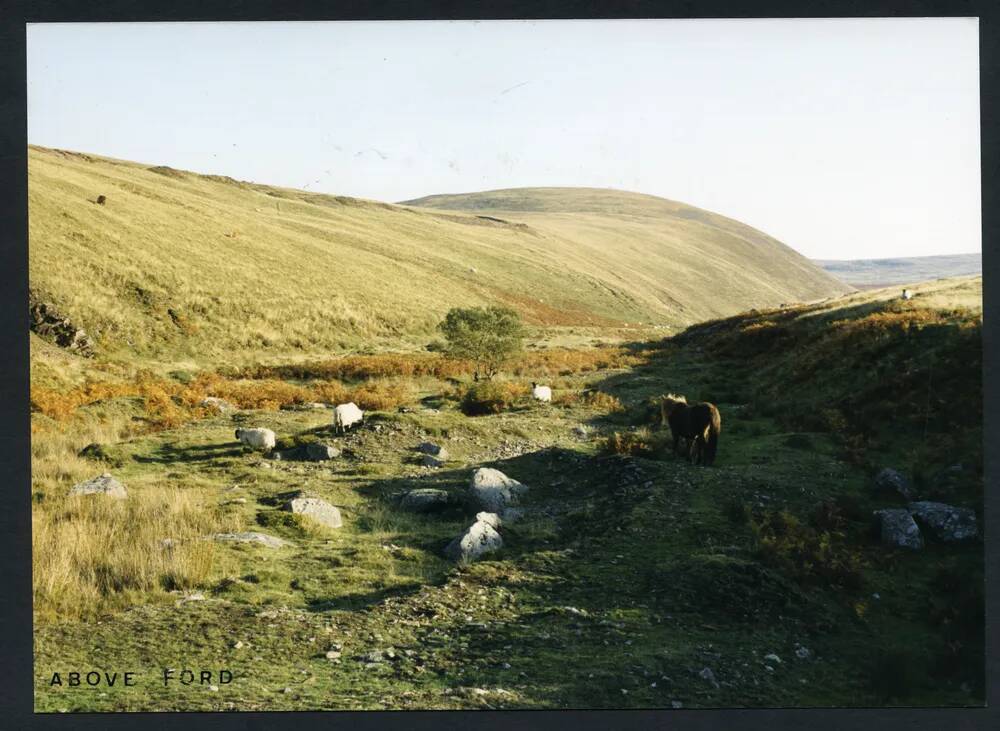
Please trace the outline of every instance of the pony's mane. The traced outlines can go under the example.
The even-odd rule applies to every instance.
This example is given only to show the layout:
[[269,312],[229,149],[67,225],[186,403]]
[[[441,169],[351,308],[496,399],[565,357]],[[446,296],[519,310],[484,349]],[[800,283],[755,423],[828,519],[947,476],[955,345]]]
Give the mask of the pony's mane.
[[682,395],[676,395],[672,393],[668,393],[662,398],[665,400],[669,400],[675,402],[687,404],[686,397]]

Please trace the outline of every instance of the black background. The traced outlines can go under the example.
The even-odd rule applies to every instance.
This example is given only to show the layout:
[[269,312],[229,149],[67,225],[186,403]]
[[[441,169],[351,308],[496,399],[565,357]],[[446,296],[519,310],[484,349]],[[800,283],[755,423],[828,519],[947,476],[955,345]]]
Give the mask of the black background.
[[[213,728],[221,729],[328,728],[483,729],[533,728],[612,729],[862,729],[1000,729],[997,562],[998,552],[993,527],[1000,524],[996,495],[998,459],[990,444],[999,447],[997,382],[990,376],[997,361],[998,231],[1000,208],[997,204],[997,91],[999,2],[982,1],[776,1],[700,0],[595,2],[564,0],[544,2],[505,1],[353,0],[349,2],[186,0],[155,4],[123,0],[0,2],[0,319],[0,661],[0,729]],[[32,714],[32,665],[28,337],[27,174],[25,24],[32,22],[415,19],[598,18],[885,17],[893,16],[960,16],[980,18],[984,320],[984,435],[987,632],[987,709],[794,709],[635,711],[320,712],[137,714]]]

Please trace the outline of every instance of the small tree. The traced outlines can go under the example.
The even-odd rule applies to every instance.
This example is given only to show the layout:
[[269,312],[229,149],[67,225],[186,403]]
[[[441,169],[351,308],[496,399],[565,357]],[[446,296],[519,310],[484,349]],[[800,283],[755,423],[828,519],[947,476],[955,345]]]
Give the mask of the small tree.
[[519,313],[509,308],[492,306],[484,308],[452,308],[438,327],[447,340],[446,356],[453,358],[472,361],[475,365],[474,377],[477,382],[481,376],[491,380],[512,356],[521,350],[524,329]]

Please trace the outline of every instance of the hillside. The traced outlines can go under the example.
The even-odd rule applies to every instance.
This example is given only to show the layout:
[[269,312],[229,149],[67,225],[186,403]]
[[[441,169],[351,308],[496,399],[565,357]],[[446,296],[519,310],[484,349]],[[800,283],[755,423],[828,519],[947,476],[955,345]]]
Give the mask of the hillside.
[[[264,711],[291,710],[967,706],[985,703],[982,540],[947,541],[923,523],[919,550],[890,545],[873,530],[873,511],[907,508],[906,496],[876,487],[875,473],[888,466],[903,473],[917,497],[973,511],[983,527],[981,277],[922,283],[905,302],[894,288],[781,309],[746,312],[693,326],[677,336],[620,347],[604,361],[538,361],[552,351],[524,353],[502,381],[515,397],[497,413],[469,417],[448,373],[418,372],[394,353],[194,380],[141,400],[112,390],[79,407],[71,422],[33,414],[33,549],[36,711]],[[469,485],[473,471],[488,465],[527,485],[518,519],[502,518],[502,548],[464,566],[445,558],[445,548],[484,508]],[[658,398],[667,391],[717,403],[724,423],[714,466],[691,465],[671,452],[670,433],[656,424]],[[408,387],[371,409],[363,425],[343,436],[331,430],[330,410],[295,407],[324,397],[336,377],[352,388],[362,367],[399,378]],[[137,670],[136,688],[83,689],[51,684],[53,673],[94,665]],[[281,509],[282,502],[299,489],[337,506],[344,525],[332,530]],[[209,689],[160,683],[162,668],[231,668],[234,682]],[[231,412],[195,413],[154,430],[141,426],[166,404],[198,404],[205,394],[228,399]],[[128,500],[68,497],[70,486],[108,470],[128,488]],[[254,453],[234,443],[233,428],[250,424],[275,429],[281,454]],[[202,540],[206,535],[249,531],[283,540],[279,547]],[[433,511],[408,508],[407,496],[420,489],[446,496]],[[314,441],[338,447],[335,458],[313,462],[294,453]],[[543,377],[554,389],[551,404],[530,400],[527,383]],[[447,450],[440,467],[427,467],[418,446],[429,440]]]
[[836,260],[814,260],[814,263],[846,283],[856,287],[875,287],[896,284],[907,284],[935,279],[960,276],[977,275],[982,273],[982,253],[967,254],[878,259]]
[[846,287],[773,239],[728,219],[662,199],[613,191],[528,189],[505,194],[519,200],[516,217],[432,210],[425,201],[406,206],[313,193],[33,146],[29,150],[30,284],[38,296],[91,336],[100,357],[196,364],[286,359],[339,351],[426,343],[443,313],[451,307],[503,302],[520,310],[530,324],[548,329],[570,326],[608,331],[628,325],[679,327],[753,307],[821,298],[845,292]]

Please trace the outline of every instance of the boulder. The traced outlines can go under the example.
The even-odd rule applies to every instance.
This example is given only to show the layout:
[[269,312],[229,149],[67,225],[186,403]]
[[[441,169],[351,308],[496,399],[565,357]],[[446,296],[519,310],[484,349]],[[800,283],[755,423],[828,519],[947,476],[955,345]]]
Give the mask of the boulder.
[[124,485],[106,472],[89,480],[78,483],[71,488],[70,495],[86,495],[99,494],[118,499],[123,499],[127,498],[127,491]]
[[339,528],[343,525],[340,513],[336,507],[321,499],[307,496],[303,493],[299,493],[282,506],[282,510],[296,514],[303,515],[329,528]]
[[422,462],[423,466],[435,468],[439,468],[445,465],[445,461],[437,457],[425,454],[422,458]]
[[305,449],[306,456],[309,460],[316,461],[328,461],[340,456],[341,450],[334,446],[314,442],[306,444]]
[[94,345],[87,333],[61,314],[51,302],[42,301],[39,294],[29,288],[29,302],[30,330],[47,340],[53,342],[58,346],[88,357],[94,357]]
[[402,509],[414,512],[429,512],[443,508],[449,503],[450,498],[448,492],[439,489],[429,488],[421,488],[408,491],[402,498],[400,505]]
[[472,475],[470,486],[472,496],[486,511],[499,514],[503,513],[506,508],[518,504],[520,496],[529,488],[494,468],[479,468]]
[[287,541],[277,537],[258,532],[240,532],[238,533],[217,533],[212,536],[215,540],[225,542],[250,543],[256,543],[271,548],[275,548],[290,545]]
[[445,549],[444,553],[446,557],[456,561],[474,561],[483,555],[500,549],[503,544],[502,538],[489,523],[482,521],[477,521],[468,528],[463,534],[452,541]]
[[909,511],[916,521],[930,530],[938,540],[949,542],[957,542],[971,540],[979,536],[975,511],[968,508],[959,508],[942,503],[927,501],[920,501],[908,504]]
[[876,490],[882,492],[889,492],[898,494],[908,500],[914,500],[915,493],[911,484],[904,475],[894,469],[886,467],[881,470],[876,476],[874,482]]
[[873,512],[878,524],[881,541],[884,545],[907,548],[915,550],[923,547],[923,540],[919,528],[913,519],[909,511],[905,509],[887,509]]

